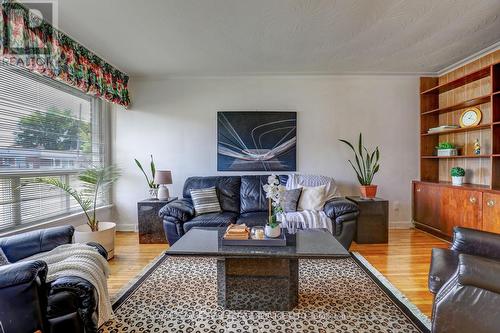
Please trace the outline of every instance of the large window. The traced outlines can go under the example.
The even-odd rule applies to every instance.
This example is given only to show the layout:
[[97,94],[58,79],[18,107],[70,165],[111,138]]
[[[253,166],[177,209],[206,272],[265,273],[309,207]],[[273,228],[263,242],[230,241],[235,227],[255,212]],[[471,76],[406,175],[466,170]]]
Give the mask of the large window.
[[[101,166],[107,163],[107,130],[109,112],[101,112],[103,104],[100,100],[91,97],[55,81],[44,79],[6,65],[0,65],[0,230],[12,229],[18,226],[42,222],[74,213],[78,208],[75,201],[60,190],[39,184],[33,184],[33,180],[38,177],[58,177],[74,186],[78,187],[77,173],[90,165]],[[109,195],[103,194],[100,200],[101,205],[108,204]]]

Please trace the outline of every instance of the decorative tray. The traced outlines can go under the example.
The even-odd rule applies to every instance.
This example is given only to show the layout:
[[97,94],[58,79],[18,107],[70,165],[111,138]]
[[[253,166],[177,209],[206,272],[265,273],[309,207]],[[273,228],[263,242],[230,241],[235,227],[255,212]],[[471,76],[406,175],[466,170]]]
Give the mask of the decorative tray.
[[261,246],[265,247],[274,246],[286,246],[287,244],[285,233],[286,232],[282,231],[280,236],[276,238],[269,238],[265,237],[264,239],[251,239],[251,238],[243,240],[233,240],[221,238],[221,245],[226,246]]

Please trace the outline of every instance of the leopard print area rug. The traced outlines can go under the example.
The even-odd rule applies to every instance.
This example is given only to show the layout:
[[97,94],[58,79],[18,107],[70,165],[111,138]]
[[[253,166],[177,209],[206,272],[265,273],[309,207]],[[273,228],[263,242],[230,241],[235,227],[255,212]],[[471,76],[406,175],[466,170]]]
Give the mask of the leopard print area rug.
[[299,306],[290,312],[237,311],[225,310],[217,305],[216,259],[194,258],[162,257],[132,286],[114,303],[115,318],[101,326],[99,333],[132,332],[242,332],[268,333],[293,332],[355,332],[359,333],[370,332],[429,332],[429,320],[411,304],[357,253],[350,258],[338,259],[299,260]]

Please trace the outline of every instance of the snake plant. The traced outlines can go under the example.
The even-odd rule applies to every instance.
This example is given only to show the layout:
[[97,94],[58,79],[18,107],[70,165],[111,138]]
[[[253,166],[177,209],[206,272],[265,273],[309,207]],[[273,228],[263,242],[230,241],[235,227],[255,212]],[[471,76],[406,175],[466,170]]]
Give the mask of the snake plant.
[[380,155],[378,146],[373,152],[369,152],[367,148],[363,144],[362,138],[362,134],[360,133],[357,147],[357,151],[351,143],[346,140],[342,139],[338,139],[347,145],[351,148],[354,153],[355,157],[355,164],[350,159],[349,162],[357,176],[359,183],[364,186],[371,185],[374,175],[378,172],[380,167],[379,163]]

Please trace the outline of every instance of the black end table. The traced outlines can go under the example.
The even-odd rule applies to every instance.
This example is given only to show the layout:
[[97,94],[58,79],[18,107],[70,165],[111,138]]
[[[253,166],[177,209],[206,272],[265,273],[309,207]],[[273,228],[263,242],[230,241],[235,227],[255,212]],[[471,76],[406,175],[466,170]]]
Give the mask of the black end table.
[[346,196],[348,200],[352,201],[358,205],[360,212],[357,221],[357,229],[354,237],[354,241],[359,244],[388,243],[388,201],[383,199],[377,198],[369,199],[358,196]]
[[168,243],[164,232],[162,220],[158,215],[160,209],[165,205],[177,199],[177,197],[173,197],[166,200],[148,199],[138,202],[138,218],[139,240],[139,244],[166,244]]

